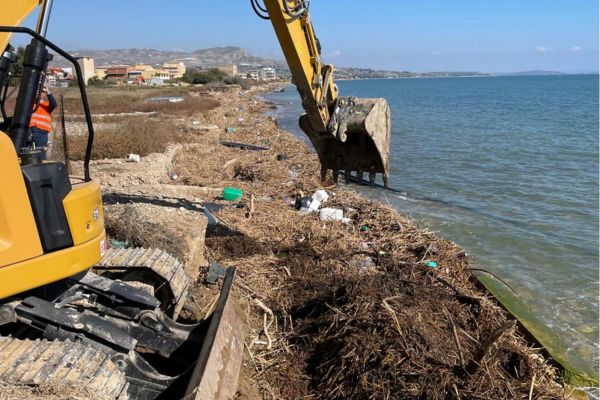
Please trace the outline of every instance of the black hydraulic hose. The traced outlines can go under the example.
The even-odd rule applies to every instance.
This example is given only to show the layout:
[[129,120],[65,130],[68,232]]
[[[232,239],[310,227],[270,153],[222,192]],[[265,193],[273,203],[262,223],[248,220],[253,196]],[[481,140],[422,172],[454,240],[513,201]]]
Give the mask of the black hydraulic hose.
[[261,13],[261,11],[266,12],[267,12],[267,10],[262,8],[258,2],[260,0],[250,0],[252,7],[256,15],[260,18],[264,20],[270,20],[270,17],[267,15],[266,17],[265,15]]
[[6,81],[3,88],[0,87],[0,91],[2,91],[2,93],[0,99],[0,111],[5,122],[8,118],[9,118],[6,111],[6,101],[8,97],[9,83],[10,79]]
[[21,154],[24,148],[28,146],[29,138],[29,129],[32,116],[32,104],[35,104],[38,96],[40,79],[49,53],[43,43],[34,38],[26,48],[23,63],[23,74],[20,84],[11,125],[8,133],[14,145],[17,154]]
[[266,8],[266,6],[261,6],[259,0],[252,0],[255,1],[257,8],[261,11],[265,13],[269,12],[268,11]]
[[8,117],[5,108],[5,102],[7,97],[10,80],[10,69],[14,60],[13,51],[14,49],[9,44],[0,57],[0,109],[3,118],[5,122]]
[[72,63],[76,73],[83,105],[88,131],[88,139],[84,161],[84,178],[86,182],[91,180],[89,169],[89,164],[91,157],[94,136],[94,132],[90,110],[86,92],[85,89],[85,83],[83,79],[83,75],[79,64],[75,58],[36,32],[28,28],[22,27],[0,26],[0,32],[23,33],[27,34],[35,38],[65,58]]

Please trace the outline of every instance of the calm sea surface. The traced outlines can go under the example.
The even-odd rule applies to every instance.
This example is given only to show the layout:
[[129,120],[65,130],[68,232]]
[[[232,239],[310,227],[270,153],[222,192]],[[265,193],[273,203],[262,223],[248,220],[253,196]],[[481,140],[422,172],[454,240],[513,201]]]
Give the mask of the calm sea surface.
[[[598,75],[574,75],[570,76],[543,76],[342,81],[338,83],[342,94],[363,97],[385,97],[391,106],[393,121],[391,153],[391,186],[406,192],[406,196],[391,192],[356,187],[366,195],[388,202],[420,224],[461,245],[472,257],[477,267],[484,268],[502,277],[541,318],[544,323],[562,337],[567,357],[576,357],[598,366],[599,305],[598,212]],[[281,127],[303,136],[297,125],[297,120],[302,111],[295,87],[288,87],[285,93],[270,93],[267,98],[279,105],[276,116]]]

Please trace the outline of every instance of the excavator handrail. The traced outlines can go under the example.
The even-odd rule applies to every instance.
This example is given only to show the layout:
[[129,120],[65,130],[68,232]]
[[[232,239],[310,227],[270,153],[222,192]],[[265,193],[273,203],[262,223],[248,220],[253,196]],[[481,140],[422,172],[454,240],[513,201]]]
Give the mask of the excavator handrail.
[[90,109],[85,88],[85,84],[80,66],[76,59],[68,53],[33,30],[25,27],[0,26],[0,32],[19,33],[24,33],[29,35],[38,40],[48,47],[56,52],[72,63],[76,73],[84,110],[88,132],[88,137],[84,162],[84,178],[86,182],[91,180],[89,168],[94,138],[94,132]]

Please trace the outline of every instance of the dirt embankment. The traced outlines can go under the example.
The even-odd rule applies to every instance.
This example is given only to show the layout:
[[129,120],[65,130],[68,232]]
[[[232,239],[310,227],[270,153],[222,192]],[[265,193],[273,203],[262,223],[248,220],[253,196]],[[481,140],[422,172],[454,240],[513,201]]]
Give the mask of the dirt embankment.
[[[564,397],[557,370],[519,333],[515,323],[478,284],[469,271],[469,258],[455,244],[419,228],[392,208],[360,197],[349,188],[319,182],[319,161],[301,141],[278,129],[275,122],[263,114],[267,105],[256,100],[251,92],[208,94],[220,106],[186,115],[171,111],[158,114],[159,126],[168,126],[178,137],[165,143],[166,153],[144,156],[139,163],[124,163],[125,150],[118,160],[99,160],[92,162],[92,174],[103,180],[109,233],[132,244],[144,237],[146,246],[165,247],[189,261],[186,268],[202,282],[208,259],[214,259],[222,265],[238,268],[235,293],[246,313],[249,329],[239,395],[239,399],[551,399]],[[349,223],[321,221],[318,213],[299,214],[291,204],[296,197],[310,194],[323,187],[330,196],[325,206],[343,209]],[[194,226],[193,218],[205,219],[202,209],[208,204],[219,223],[207,231],[203,259],[189,257],[190,237],[199,234],[186,226]],[[110,212],[126,213],[124,206],[157,218],[165,228],[161,234],[124,228],[137,221],[111,217]],[[224,185],[244,189],[243,201],[233,204],[219,199]],[[222,146],[218,141],[234,141],[269,148],[262,152]],[[74,170],[81,174],[81,163],[75,163]]]

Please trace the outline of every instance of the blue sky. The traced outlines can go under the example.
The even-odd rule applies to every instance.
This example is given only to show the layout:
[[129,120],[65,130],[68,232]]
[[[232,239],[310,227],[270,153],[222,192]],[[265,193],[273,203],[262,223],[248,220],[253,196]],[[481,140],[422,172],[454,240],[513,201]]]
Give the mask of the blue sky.
[[[434,0],[426,1],[392,0],[351,1],[345,0],[311,0],[311,10],[316,32],[322,43],[324,61],[338,65],[414,71],[455,70],[472,70],[488,72],[506,72],[539,69],[578,72],[598,71],[598,0],[507,0],[501,1],[471,0]],[[233,45],[243,47],[253,54],[271,58],[283,58],[270,23],[255,16],[248,0],[219,1],[173,0],[169,2],[153,0],[105,0],[99,3],[79,0],[55,0],[48,38],[66,49],[108,49],[137,47],[188,51],[209,47]],[[32,27],[35,23],[35,15],[26,22]]]

